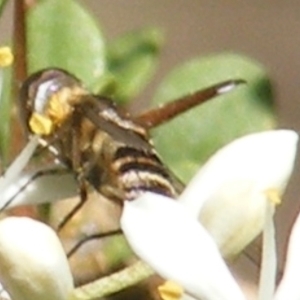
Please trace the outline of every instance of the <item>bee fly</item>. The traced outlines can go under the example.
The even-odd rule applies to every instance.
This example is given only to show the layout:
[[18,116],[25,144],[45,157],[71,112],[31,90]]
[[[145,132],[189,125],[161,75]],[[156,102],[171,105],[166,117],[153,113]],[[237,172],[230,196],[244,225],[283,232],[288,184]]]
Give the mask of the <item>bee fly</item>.
[[22,120],[28,134],[35,134],[40,136],[40,145],[48,148],[63,165],[74,173],[80,184],[81,199],[85,201],[86,195],[85,187],[87,183],[93,186],[96,190],[107,198],[122,205],[123,201],[134,199],[146,191],[157,193],[176,198],[182,190],[183,186],[163,164],[153,146],[149,136],[149,130],[198,104],[218,95],[223,94],[244,81],[234,80],[224,82],[147,112],[135,118],[120,112],[116,104],[109,99],[89,93],[78,79],[64,70],[58,69],[45,69],[29,77],[22,86],[20,94],[20,109]]

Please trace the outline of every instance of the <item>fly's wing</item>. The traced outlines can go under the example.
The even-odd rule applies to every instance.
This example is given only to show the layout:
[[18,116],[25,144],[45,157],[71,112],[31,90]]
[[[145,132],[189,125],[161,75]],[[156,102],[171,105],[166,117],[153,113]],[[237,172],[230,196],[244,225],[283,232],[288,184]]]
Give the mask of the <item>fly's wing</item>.
[[[147,148],[149,145],[146,134],[147,130],[162,124],[170,120],[184,112],[213,98],[231,91],[241,84],[245,83],[245,81],[240,79],[225,81],[170,102],[163,106],[149,110],[136,117],[130,119],[120,118],[119,112],[116,112],[117,108],[113,102],[106,98],[98,96],[85,96],[83,101],[77,105],[77,109],[81,110],[85,116],[91,120],[97,127],[105,131],[116,138],[120,142],[132,144],[137,147]],[[133,128],[132,126],[139,127],[145,132],[143,135],[138,134]],[[113,114],[113,116],[108,116]]]
[[128,119],[124,119],[120,118],[118,113],[113,105],[109,106],[106,104],[108,99],[100,97],[94,96],[85,96],[81,103],[76,105],[76,109],[91,121],[95,126],[111,135],[115,140],[124,144],[140,149],[151,150],[152,147],[147,138],[146,131],[140,126],[141,133],[134,130],[132,126],[135,125]]
[[226,93],[231,91],[238,86],[247,82],[241,79],[237,79],[235,80],[230,80],[222,82],[191,94],[170,102],[164,105],[147,111],[134,118],[134,121],[148,129],[153,128],[162,124],[170,120],[184,112],[209,100],[215,97]]

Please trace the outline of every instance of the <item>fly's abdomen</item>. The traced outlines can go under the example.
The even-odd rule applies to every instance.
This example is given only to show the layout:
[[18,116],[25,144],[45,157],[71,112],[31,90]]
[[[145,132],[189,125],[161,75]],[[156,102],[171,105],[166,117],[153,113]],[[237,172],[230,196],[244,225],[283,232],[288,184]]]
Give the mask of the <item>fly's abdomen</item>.
[[125,200],[132,200],[146,192],[152,192],[172,197],[177,197],[177,192],[173,186],[171,178],[169,173],[159,159],[154,150],[150,151],[149,150],[137,149],[123,145],[116,150],[112,164],[112,168],[117,177],[119,188],[124,191]]

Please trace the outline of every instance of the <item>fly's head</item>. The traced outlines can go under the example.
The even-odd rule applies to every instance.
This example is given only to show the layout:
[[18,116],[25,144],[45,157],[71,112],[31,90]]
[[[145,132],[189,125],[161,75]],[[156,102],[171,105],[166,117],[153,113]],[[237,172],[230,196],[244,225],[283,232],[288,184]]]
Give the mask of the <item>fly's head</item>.
[[20,111],[23,124],[28,134],[34,134],[39,135],[43,138],[47,139],[54,135],[61,126],[71,117],[74,110],[74,106],[79,102],[82,95],[87,94],[87,92],[82,86],[80,82],[77,78],[65,71],[60,69],[45,69],[30,76],[23,84],[20,93]]

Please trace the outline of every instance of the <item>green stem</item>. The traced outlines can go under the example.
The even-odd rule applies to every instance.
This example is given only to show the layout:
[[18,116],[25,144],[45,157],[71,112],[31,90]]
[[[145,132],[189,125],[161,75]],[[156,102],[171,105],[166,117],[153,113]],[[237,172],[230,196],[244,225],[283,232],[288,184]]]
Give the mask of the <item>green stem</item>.
[[132,265],[120,271],[106,277],[97,280],[91,283],[87,284],[75,289],[69,299],[70,300],[89,300],[96,299],[110,295],[126,288],[132,286],[154,274],[153,270],[146,264],[142,261],[138,261]]

